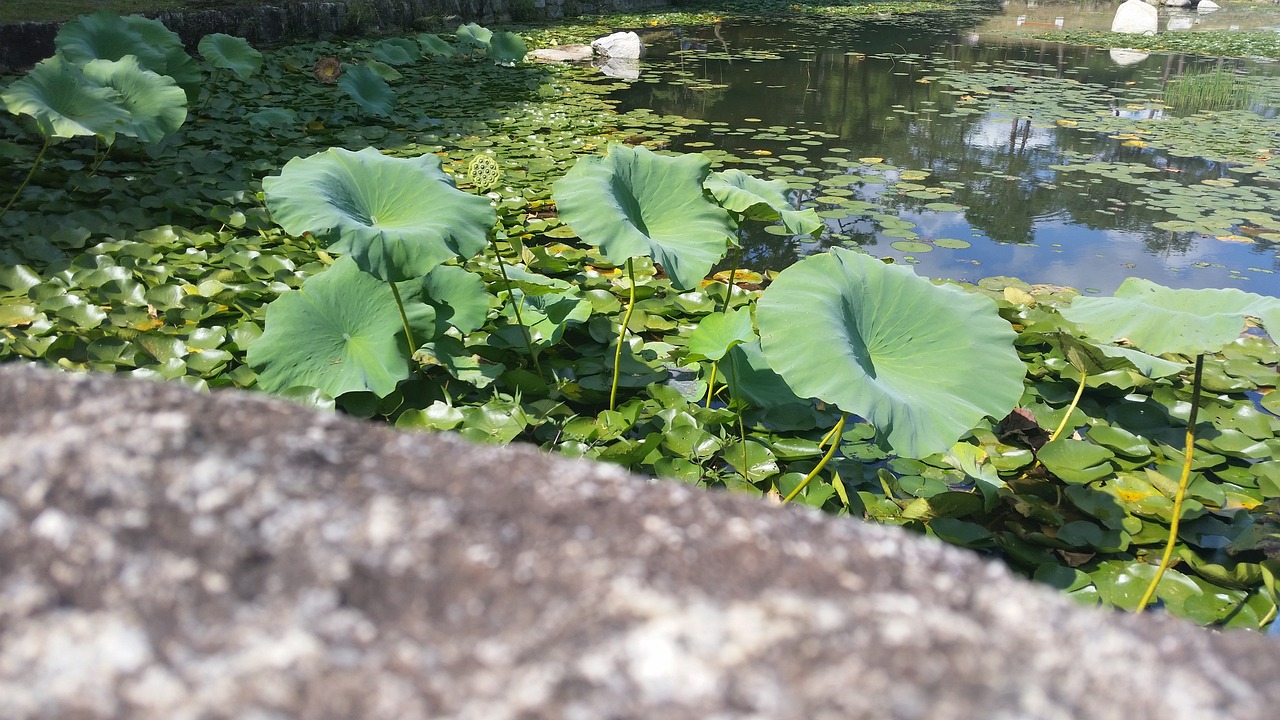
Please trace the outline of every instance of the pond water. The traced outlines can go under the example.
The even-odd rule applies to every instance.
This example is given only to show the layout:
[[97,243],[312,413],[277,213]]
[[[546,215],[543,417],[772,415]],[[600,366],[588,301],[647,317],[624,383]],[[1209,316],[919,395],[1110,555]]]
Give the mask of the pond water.
[[[780,269],[807,253],[836,244],[858,245],[876,255],[914,264],[922,275],[972,281],[999,274],[1108,294],[1131,274],[1177,287],[1233,287],[1280,296],[1280,170],[1267,164],[1279,145],[1280,71],[1276,63],[1096,49],[1009,36],[1008,30],[1056,31],[1059,17],[1064,29],[1109,28],[1112,5],[1089,11],[1009,4],[994,15],[956,13],[874,20],[726,21],[718,26],[651,32],[640,74],[612,94],[640,142],[676,150],[706,152],[721,167],[736,167],[790,183],[796,204],[817,209],[828,226],[818,239],[774,235],[780,226],[750,232],[744,265]],[[1176,27],[1246,27],[1257,19],[1223,14],[1220,20],[1190,15],[1174,17]]]

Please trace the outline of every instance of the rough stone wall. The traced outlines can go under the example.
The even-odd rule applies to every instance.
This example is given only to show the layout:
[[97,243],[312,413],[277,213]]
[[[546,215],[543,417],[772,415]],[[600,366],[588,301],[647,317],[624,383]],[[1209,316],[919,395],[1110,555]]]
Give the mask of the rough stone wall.
[[[581,14],[623,11],[666,6],[666,0],[349,0],[342,2],[266,2],[256,7],[233,6],[220,9],[205,9],[179,13],[160,13],[155,16],[181,37],[186,45],[193,50],[201,37],[214,31],[244,37],[257,47],[330,35],[390,32],[414,28],[422,19],[456,16],[463,20],[487,24],[510,22],[513,18],[524,21],[554,19]],[[0,25],[0,69],[27,67],[53,54],[58,23],[20,23],[13,25]]]
[[1245,633],[1214,634],[1162,616],[1133,617],[1086,609],[963,551],[896,530],[630,476],[613,467],[548,457],[530,448],[472,446],[453,436],[402,433],[235,391],[200,396],[176,385],[70,375],[10,365],[0,368],[0,631],[0,718],[259,719],[718,719],[1193,720],[1273,717],[1280,704],[1280,649],[1272,640]]

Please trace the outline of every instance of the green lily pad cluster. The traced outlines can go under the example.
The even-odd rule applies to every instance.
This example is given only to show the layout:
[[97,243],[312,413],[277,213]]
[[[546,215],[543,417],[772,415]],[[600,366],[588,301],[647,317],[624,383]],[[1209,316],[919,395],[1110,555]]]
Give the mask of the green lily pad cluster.
[[[39,170],[0,224],[0,361],[36,361],[72,370],[115,371],[209,387],[252,387],[407,429],[451,431],[480,442],[522,442],[700,486],[781,498],[838,514],[903,526],[1003,558],[1013,567],[1087,602],[1136,609],[1169,535],[1193,394],[1190,350],[1152,345],[1139,326],[1112,332],[1076,315],[1090,307],[1072,291],[995,278],[970,288],[931,282],[852,248],[833,248],[774,274],[736,251],[745,228],[767,228],[817,249],[834,234],[858,235],[858,224],[929,247],[948,248],[946,238],[923,238],[895,206],[957,213],[959,187],[831,143],[815,129],[721,126],[659,113],[614,113],[607,80],[593,80],[587,69],[433,61],[420,38],[309,43],[263,52],[258,70],[239,44],[201,53],[226,78],[198,115],[155,142],[123,134],[99,165],[91,136],[50,145]],[[1280,493],[1275,343],[1242,319],[1205,358],[1192,464],[1172,557],[1155,595],[1169,611],[1202,623],[1257,628],[1272,623]],[[321,56],[368,68],[397,91],[390,114],[373,114],[311,73]],[[31,165],[44,139],[10,114],[0,118],[0,155]],[[661,141],[711,129],[728,139],[695,155],[666,154]],[[1267,322],[1252,304],[1220,309]],[[22,172],[3,166],[0,184],[18,184]]]

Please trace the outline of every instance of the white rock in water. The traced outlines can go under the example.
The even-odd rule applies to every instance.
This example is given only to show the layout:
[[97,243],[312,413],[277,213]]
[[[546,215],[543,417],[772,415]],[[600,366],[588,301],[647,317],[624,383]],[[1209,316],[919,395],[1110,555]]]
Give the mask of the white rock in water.
[[1196,6],[1196,10],[1200,12],[1207,12],[1219,9],[1221,6],[1211,0],[1201,0]]
[[632,59],[638,59],[644,56],[645,50],[643,43],[635,32],[620,32],[592,41],[591,46],[596,54],[611,58]]
[[1111,32],[1153,35],[1157,32],[1158,18],[1158,11],[1150,5],[1140,0],[1127,0],[1118,7],[1111,28]]

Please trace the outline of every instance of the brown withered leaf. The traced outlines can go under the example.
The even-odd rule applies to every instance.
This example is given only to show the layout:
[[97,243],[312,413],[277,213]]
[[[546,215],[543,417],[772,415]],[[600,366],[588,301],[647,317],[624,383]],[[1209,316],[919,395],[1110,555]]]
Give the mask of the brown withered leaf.
[[1037,452],[1049,439],[1049,433],[1041,427],[1031,411],[1024,408],[1014,408],[999,424],[996,430],[999,440],[1004,443],[1021,445]]

